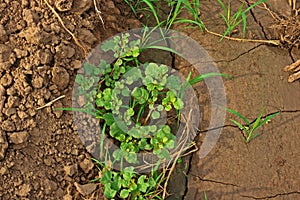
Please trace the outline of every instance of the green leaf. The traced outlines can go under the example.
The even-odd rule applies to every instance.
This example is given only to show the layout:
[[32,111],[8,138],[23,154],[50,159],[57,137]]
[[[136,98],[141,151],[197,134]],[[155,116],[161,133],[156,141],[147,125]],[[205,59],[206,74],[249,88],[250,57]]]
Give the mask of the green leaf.
[[162,112],[164,109],[163,105],[158,105],[157,107],[157,111]]
[[167,82],[166,86],[168,89],[178,91],[181,87],[182,83],[180,78],[178,76],[172,75],[167,78]]
[[274,113],[270,115],[268,115],[268,116],[263,119],[265,120],[262,120],[259,126],[266,124],[266,123],[279,114],[281,113],[279,112],[275,112],[277,113]]
[[[110,50],[114,50],[114,48],[116,44],[117,43],[113,40],[108,40],[104,41],[101,45],[101,49],[105,52],[106,52]],[[113,38],[115,39],[119,38],[117,39],[120,40],[120,38],[116,37]]]
[[111,183],[112,179],[112,172],[110,171],[105,171],[102,176],[100,181],[102,184],[106,184]]
[[105,113],[103,116],[104,119],[107,125],[110,126],[115,122],[114,117],[112,113]]
[[172,108],[172,106],[170,105],[166,105],[165,108],[166,111],[170,111]]
[[117,191],[112,189],[111,186],[110,182],[109,184],[104,185],[104,196],[109,199],[113,199],[116,195],[117,193]]
[[95,66],[91,64],[86,62],[85,64],[84,62],[84,66],[85,74],[89,76],[90,76],[94,75],[94,71],[96,67]]
[[138,183],[138,187],[141,192],[145,193],[146,192],[149,185],[148,183],[145,183],[146,176],[144,175],[143,175],[139,177],[137,183]]
[[167,140],[169,141],[165,144],[165,148],[172,149],[175,147],[175,143],[174,140]]
[[252,128],[251,132],[252,132],[258,128],[259,128],[259,123],[263,114],[263,112],[264,108],[260,113],[256,120],[254,122],[251,126]]
[[151,115],[151,118],[154,119],[158,119],[160,117],[160,113],[157,111],[153,111]]
[[238,122],[232,119],[229,120],[231,121],[235,124],[248,135],[249,135],[249,132],[246,127],[241,124]]
[[212,77],[220,76],[228,78],[233,78],[230,75],[226,74],[211,72],[209,73],[205,73],[207,74],[200,75],[194,78],[189,81],[190,85],[193,85],[202,81],[205,79]]
[[249,126],[250,126],[250,123],[248,119],[241,114],[234,110],[227,108],[226,109],[227,111],[237,116],[241,119]]
[[157,78],[159,74],[158,75],[159,71],[159,68],[157,64],[153,63],[148,63],[150,64],[146,65],[145,75],[150,77]]
[[157,156],[160,158],[164,158],[168,160],[170,160],[170,154],[166,149],[162,149],[159,155]]
[[134,116],[134,112],[135,113],[133,109],[134,108],[130,108],[127,110],[127,114],[131,117]]
[[184,106],[184,104],[182,100],[178,98],[177,99],[173,104],[174,108],[177,110],[181,110]]
[[127,198],[129,194],[129,191],[127,189],[123,189],[122,191],[121,189],[120,196],[122,198]]
[[132,56],[135,58],[139,56],[140,52],[140,51],[138,47],[134,47],[132,50]]

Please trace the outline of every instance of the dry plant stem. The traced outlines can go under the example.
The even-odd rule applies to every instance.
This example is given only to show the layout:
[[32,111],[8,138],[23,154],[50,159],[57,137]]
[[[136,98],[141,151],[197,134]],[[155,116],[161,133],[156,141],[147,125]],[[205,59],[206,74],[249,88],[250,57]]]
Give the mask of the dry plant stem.
[[36,110],[39,110],[44,108],[47,107],[51,106],[53,103],[65,97],[65,95],[63,95],[55,99],[40,107],[36,108]]
[[104,21],[101,15],[102,14],[100,10],[98,9],[98,5],[96,1],[97,0],[93,0],[94,5],[95,9],[96,12],[102,23],[103,27],[104,28],[105,28],[104,25]]
[[62,26],[72,37],[76,44],[77,45],[83,50],[84,54],[84,56],[87,55],[87,52],[83,45],[82,45],[74,34],[67,28],[59,15],[55,10],[49,3],[47,0],[44,0],[45,3],[50,9],[53,13],[58,19]]
[[208,30],[207,28],[206,31],[208,33],[222,38],[222,37],[228,40],[230,40],[240,42],[250,42],[259,43],[270,44],[278,46],[280,45],[280,41],[278,40],[261,40],[249,39],[235,38],[227,36],[224,36],[218,33],[213,32]]
[[300,79],[300,71],[298,72],[293,74],[289,76],[288,81],[289,83],[293,82],[298,79]]
[[299,68],[300,66],[300,59],[298,60],[292,64],[285,67],[284,70],[285,72],[289,72],[287,71],[291,72],[295,72],[300,70]]
[[[170,169],[167,177],[165,181],[163,193],[162,199],[163,198],[164,200],[167,194],[167,188],[168,182],[173,171],[177,163],[176,163],[179,158],[180,157],[182,152],[184,152],[184,147],[187,142],[188,138],[188,136],[186,136],[184,140],[180,143],[185,143],[182,146],[180,144],[177,146],[181,146],[180,150],[179,151],[176,156],[171,167],[172,168],[169,168],[170,162],[166,170]],[[189,113],[189,115],[186,121],[186,124],[185,129],[184,129],[180,139],[186,134],[183,133],[188,133],[189,131],[188,123],[191,119],[192,108]]]

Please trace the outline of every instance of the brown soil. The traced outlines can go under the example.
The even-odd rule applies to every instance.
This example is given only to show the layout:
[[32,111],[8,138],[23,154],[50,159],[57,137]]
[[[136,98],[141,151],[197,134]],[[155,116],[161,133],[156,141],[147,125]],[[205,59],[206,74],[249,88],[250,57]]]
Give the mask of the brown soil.
[[[98,185],[84,185],[97,175],[89,155],[83,146],[78,135],[74,130],[73,120],[71,112],[53,111],[53,107],[71,107],[71,93],[76,72],[85,56],[83,51],[66,31],[44,1],[36,0],[8,1],[0,0],[0,120],[0,176],[0,199],[6,200],[11,199],[83,199],[83,195],[89,198],[93,196],[101,199],[101,190],[95,190]],[[65,1],[48,0],[57,11],[67,28],[74,34],[87,50],[90,50],[103,40],[119,32],[140,26],[140,22],[133,18],[129,8],[121,1],[100,1],[103,20],[105,21],[105,30],[100,19],[95,12],[92,0],[81,1],[80,5],[75,1],[71,0]],[[66,96],[47,107],[36,109],[63,95]]]
[[[88,182],[98,174],[75,129],[71,113],[52,110],[57,107],[70,107],[73,83],[77,71],[85,57],[84,53],[72,36],[63,28],[56,16],[42,0],[29,0],[16,1],[0,0],[0,176],[0,199],[6,200],[11,199],[103,199],[100,187]],[[170,189],[174,194],[174,199],[203,199],[204,190],[210,199],[300,199],[300,161],[299,136],[300,108],[299,101],[300,97],[299,82],[287,83],[287,75],[282,71],[283,67],[300,58],[300,54],[295,47],[291,51],[254,43],[240,43],[225,40],[221,42],[214,36],[202,33],[196,29],[187,33],[206,49],[217,64],[221,72],[233,75],[236,79],[225,81],[228,107],[234,109],[252,119],[256,117],[262,107],[266,107],[266,113],[281,110],[287,110],[263,128],[261,137],[255,139],[247,145],[243,143],[240,130],[226,126],[215,148],[207,157],[200,160],[196,152],[190,159],[185,159],[183,163],[176,171],[178,177],[172,179]],[[80,3],[72,0],[48,0],[61,17],[65,25],[76,37],[88,52],[99,43],[109,37],[129,29],[140,27],[140,22],[133,17],[129,8],[120,0],[99,1],[100,9],[105,23],[104,28],[94,8],[92,0],[85,0]],[[266,11],[258,10],[249,17],[247,38],[274,39],[278,37],[268,23],[274,23]],[[204,15],[206,14],[207,24],[215,30],[222,33],[224,26],[218,19],[219,11],[211,12],[214,7],[211,1],[203,1]],[[205,86],[201,89],[200,106],[204,113],[209,112],[209,99],[205,94]],[[200,146],[209,122],[209,113],[201,120],[201,133],[197,142]],[[274,0],[275,10],[280,7],[285,13],[284,4],[276,5],[278,1]],[[61,96],[66,95],[47,107],[43,106]],[[260,17],[260,12],[264,13],[265,18]],[[188,173],[187,179],[184,173]]]
[[[260,131],[262,135],[247,144],[243,143],[241,131],[236,127],[232,127],[229,119],[236,119],[236,117],[228,114],[225,127],[217,144],[209,155],[201,159],[197,153],[192,156],[188,173],[187,189],[183,199],[203,199],[204,191],[209,199],[279,199],[300,199],[300,173],[299,169],[300,165],[299,156],[300,156],[299,141],[300,106],[299,102],[300,94],[298,81],[292,84],[287,83],[287,74],[283,73],[283,67],[300,58],[297,46],[290,50],[253,43],[241,43],[225,40],[219,43],[217,38],[208,34],[204,35],[197,31],[188,34],[205,47],[222,73],[226,73],[235,76],[234,80],[226,80],[225,85],[227,97],[227,107],[235,110],[252,119],[257,117],[261,109],[265,106],[265,114],[283,110],[279,117],[274,118],[271,123],[264,126]],[[249,19],[247,37],[259,39],[277,39],[281,33],[274,30],[275,21],[264,9],[256,8]],[[284,13],[289,13],[290,9],[285,2],[269,1],[269,5],[273,11],[283,15],[282,9],[286,8]],[[214,22],[210,25],[217,31],[222,31],[222,25],[218,26],[217,17],[209,15]],[[200,144],[206,132],[206,128],[202,126],[200,133],[200,139],[196,141]],[[210,4],[206,3],[202,6],[213,12],[215,8]],[[209,107],[205,110],[209,113]]]

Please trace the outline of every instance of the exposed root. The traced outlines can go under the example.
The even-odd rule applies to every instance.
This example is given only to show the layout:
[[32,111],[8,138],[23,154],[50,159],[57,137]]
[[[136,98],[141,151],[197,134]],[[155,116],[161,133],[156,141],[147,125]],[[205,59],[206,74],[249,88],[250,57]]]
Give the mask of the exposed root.
[[290,75],[288,79],[288,82],[294,82],[296,80],[300,79],[300,60],[295,61],[297,62],[292,63],[292,64],[285,67],[284,70],[284,71],[294,73]]
[[73,39],[77,46],[78,45],[83,51],[85,56],[86,54],[87,56],[87,51],[85,47],[80,43],[78,39],[65,25],[63,21],[60,16],[53,7],[49,4],[48,0],[44,0],[45,3],[53,13],[58,19],[63,28],[71,35]]
[[52,104],[61,99],[65,97],[65,95],[63,95],[55,99],[40,107],[36,108],[36,110],[39,110],[44,108],[47,107],[51,106]]
[[98,9],[98,5],[96,0],[93,0],[94,5],[95,9],[96,12],[102,23],[103,27],[104,28],[105,28],[104,25],[104,21],[101,15],[102,14],[100,10]]

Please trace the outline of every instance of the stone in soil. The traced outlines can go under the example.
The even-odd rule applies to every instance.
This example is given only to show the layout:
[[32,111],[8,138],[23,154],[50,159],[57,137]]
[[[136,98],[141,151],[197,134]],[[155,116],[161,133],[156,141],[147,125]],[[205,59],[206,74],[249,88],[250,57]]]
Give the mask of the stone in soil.
[[78,38],[82,41],[83,41],[88,44],[91,45],[93,45],[96,41],[97,43],[97,39],[91,31],[87,29],[84,28],[79,30],[79,34]]
[[11,132],[16,130],[16,126],[15,126],[14,122],[8,119],[9,120],[5,120],[1,125],[2,130]]
[[8,35],[3,25],[0,25],[0,42],[4,43],[8,41]]
[[67,70],[62,67],[57,67],[57,66],[52,69],[52,80],[54,84],[56,84],[59,90],[63,90],[64,89],[68,86],[70,77],[67,71]]
[[66,166],[65,165],[64,170],[68,176],[73,176],[76,172],[77,174],[78,169],[78,165],[77,164],[73,164],[73,165]]
[[79,193],[83,195],[83,196],[87,196],[91,194],[96,190],[97,186],[96,184],[88,183],[90,184],[81,185],[76,182],[75,181],[74,185]]
[[4,44],[0,44],[0,63],[4,63],[8,61],[9,61],[10,54],[12,53],[12,49],[8,46]]
[[24,131],[20,132],[15,132],[11,134],[9,134],[9,141],[14,144],[22,144],[26,142],[27,142],[27,140],[29,136],[28,132]]
[[19,188],[16,192],[16,194],[22,197],[26,197],[30,192],[31,190],[31,186],[28,184],[23,184],[23,185],[19,187]]
[[80,167],[84,172],[85,173],[87,174],[88,173],[93,169],[94,165],[94,163],[89,159],[88,158],[84,159],[82,162],[81,161],[79,165]]

